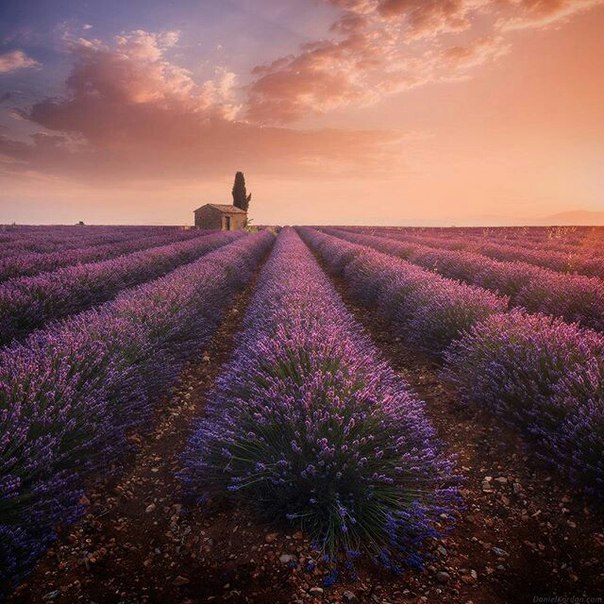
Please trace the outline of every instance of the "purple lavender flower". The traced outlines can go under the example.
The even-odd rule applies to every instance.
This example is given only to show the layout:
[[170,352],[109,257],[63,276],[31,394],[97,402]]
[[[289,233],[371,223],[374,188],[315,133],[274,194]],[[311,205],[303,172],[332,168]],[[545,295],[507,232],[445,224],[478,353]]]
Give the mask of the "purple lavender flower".
[[12,279],[0,285],[0,345],[9,343],[13,338],[20,338],[47,322],[73,314],[110,299],[122,290],[158,277],[240,237],[242,233],[217,233],[137,252],[105,261],[62,268],[30,277]]
[[[173,228],[168,230],[156,227],[138,228],[127,229],[125,234],[123,228],[116,227],[109,230],[104,239],[95,238],[87,240],[84,236],[81,240],[82,246],[73,248],[69,243],[55,251],[47,252],[26,251],[28,247],[19,254],[18,247],[13,253],[0,255],[0,281],[17,277],[30,276],[45,272],[53,271],[63,266],[102,261],[133,252],[154,247],[205,236],[206,232],[195,230],[178,230]],[[54,235],[55,227],[46,232],[51,239]],[[27,245],[31,244],[30,239],[24,239]]]
[[[262,273],[232,359],[217,381],[206,416],[200,420],[184,454],[185,470],[183,475],[191,491],[211,497],[231,497],[248,503],[273,520],[297,523],[333,559],[344,559],[347,551],[363,550],[376,558],[383,549],[398,565],[420,556],[422,537],[432,538],[434,517],[452,500],[452,491],[445,487],[451,479],[451,464],[443,455],[422,406],[406,385],[389,367],[345,308],[330,282],[294,230],[284,228]],[[225,447],[233,453],[226,463],[222,451]],[[233,483],[239,487],[235,493],[228,490]]]
[[99,473],[127,449],[126,432],[132,427],[144,428],[151,416],[153,405],[175,378],[184,361],[200,350],[214,332],[233,293],[249,281],[253,269],[271,245],[274,237],[266,231],[255,235],[245,236],[157,280],[124,292],[113,301],[36,332],[25,341],[0,350],[0,584],[6,589],[29,569],[33,561],[54,537],[54,526],[74,520],[81,511],[79,503],[83,479],[92,472]]
[[301,234],[320,254],[332,269],[343,276],[358,301],[373,308],[387,320],[394,329],[411,343],[436,355],[440,355],[450,343],[475,323],[493,314],[507,309],[507,300],[483,289],[448,279],[402,260],[312,229],[300,228]]
[[[522,261],[523,253],[514,254],[510,252],[504,257],[490,258],[474,251],[462,249],[468,245],[463,239],[439,239],[434,237],[410,236],[374,236],[353,230],[323,229],[327,233],[405,260],[448,277],[491,290],[502,296],[509,296],[511,305],[517,307],[523,307],[530,311],[559,316],[570,322],[576,322],[593,329],[604,332],[604,283],[602,279],[542,268],[548,263],[542,260],[541,267]],[[592,269],[588,273],[593,274],[597,264],[601,269],[600,276],[604,276],[604,261],[599,258],[588,261]],[[439,249],[443,246],[453,249]]]
[[477,325],[447,351],[445,358],[447,365],[446,374],[467,401],[486,407],[507,422],[520,428],[537,446],[537,451],[547,461],[569,473],[573,479],[604,497],[604,336],[546,316],[515,311],[507,314],[496,315]]
[[[450,286],[453,282],[392,257],[318,231],[304,228],[299,230],[331,268],[343,276],[352,294],[362,303],[377,309],[394,329],[416,344],[430,341],[432,350],[443,354],[448,376],[458,387],[464,398],[480,404],[519,428],[536,443],[541,454],[569,473],[574,480],[601,494],[603,490],[604,462],[603,418],[604,346],[601,335],[555,318],[516,310],[508,313],[496,312],[497,304],[483,306],[482,316],[475,308],[476,300],[470,291]],[[589,306],[582,307],[579,293],[567,296],[566,307],[583,308],[584,313],[589,313]],[[544,281],[543,299],[547,300],[546,288],[556,279],[567,283],[574,276],[553,274],[549,281]],[[441,313],[448,319],[443,327]],[[447,334],[435,342],[435,335]],[[587,278],[575,276],[579,281]]]

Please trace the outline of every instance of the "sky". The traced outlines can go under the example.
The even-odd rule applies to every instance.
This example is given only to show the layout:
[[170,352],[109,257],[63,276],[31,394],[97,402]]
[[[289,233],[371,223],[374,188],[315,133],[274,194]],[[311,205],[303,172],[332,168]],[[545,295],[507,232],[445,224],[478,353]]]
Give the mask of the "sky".
[[421,225],[528,224],[559,220],[604,223],[604,0],[220,0],[103,0],[1,0],[0,5],[0,223],[192,224],[194,209],[205,203],[230,203],[234,172],[242,169],[252,196],[250,216],[254,224],[352,224]]

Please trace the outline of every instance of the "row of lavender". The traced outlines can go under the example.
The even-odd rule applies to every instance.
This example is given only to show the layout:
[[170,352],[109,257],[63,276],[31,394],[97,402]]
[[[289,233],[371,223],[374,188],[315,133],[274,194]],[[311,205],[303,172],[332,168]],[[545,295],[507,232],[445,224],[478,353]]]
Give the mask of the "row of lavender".
[[450,464],[441,452],[422,405],[381,357],[349,312],[305,245],[291,228],[282,230],[271,255],[262,272],[233,357],[217,381],[206,416],[199,422],[186,450],[184,478],[192,491],[202,500],[227,497],[250,504],[268,519],[292,523],[304,529],[333,561],[344,559],[349,565],[362,550],[395,570],[400,564],[419,564],[422,540],[433,535],[439,514],[452,500]]
[[54,526],[74,520],[81,511],[79,501],[84,480],[93,473],[102,473],[127,447],[126,433],[130,429],[143,427],[148,422],[153,405],[174,379],[183,362],[208,341],[233,293],[248,283],[253,270],[272,244],[273,236],[266,231],[239,239],[216,251],[157,280],[125,292],[113,301],[35,333],[22,344],[16,344],[0,352],[0,585],[6,589],[23,575],[54,537]]
[[334,229],[324,229],[332,234],[356,243],[369,246],[381,252],[394,255],[431,270],[435,270],[447,277],[461,280],[493,291],[502,296],[507,296],[513,306],[522,307],[532,312],[539,312],[561,317],[568,322],[577,322],[584,326],[604,332],[604,281],[598,278],[560,273],[521,262],[504,262],[493,260],[481,255],[468,252],[438,249],[412,242],[402,241]]
[[552,251],[564,252],[585,251],[586,253],[603,254],[602,247],[604,243],[604,227],[525,227],[519,228],[509,227],[366,227],[360,227],[372,232],[386,231],[390,233],[403,235],[437,237],[444,239],[451,238],[508,244],[530,249],[544,249]]
[[[488,233],[482,234],[464,231],[445,232],[447,231],[433,232],[429,229],[423,233],[413,233],[418,236],[437,237],[442,240],[453,239],[460,244],[464,241],[472,243],[486,244],[490,243],[500,245],[502,253],[507,249],[510,253],[516,250],[527,250],[553,253],[554,256],[558,255],[561,260],[577,258],[602,258],[604,254],[602,247],[604,243],[604,228],[594,234],[578,239],[568,239],[564,238],[550,239],[533,239],[521,237],[492,236]],[[572,270],[572,267],[563,267],[563,270]]]
[[155,236],[183,230],[176,227],[122,226],[18,226],[14,227],[0,227],[0,257],[4,258],[14,254],[29,252],[44,253],[97,245],[113,243],[135,237]]
[[[601,278],[604,277],[604,258],[602,254],[602,246],[584,247],[563,250],[553,249],[542,244],[537,250],[528,248],[520,242],[511,244],[494,240],[464,235],[435,236],[429,232],[419,234],[402,232],[390,229],[370,229],[374,234],[407,242],[413,242],[437,248],[478,253],[496,260],[507,261],[518,261],[565,273],[574,273]],[[357,231],[367,232],[369,229],[353,229]]]
[[21,338],[49,321],[62,318],[109,300],[122,290],[161,276],[181,265],[193,261],[204,254],[243,236],[242,232],[216,233],[186,241],[148,249],[101,262],[64,267],[52,272],[10,280],[0,285],[0,346],[9,343],[12,339]]
[[64,250],[44,253],[34,252],[15,253],[0,259],[0,281],[22,276],[30,276],[44,272],[52,271],[64,266],[69,266],[81,263],[97,262],[144,249],[199,237],[207,232],[195,230],[169,230],[171,231],[152,234],[145,232],[133,234],[126,238],[113,242],[101,244],[96,243],[91,245],[75,248],[69,247]]
[[[601,246],[575,248],[563,250],[542,245],[537,249],[528,249],[521,243],[508,243],[464,236],[434,237],[429,234],[416,236],[404,234],[396,236],[404,241],[413,241],[427,245],[453,250],[463,250],[478,253],[497,260],[525,262],[565,273],[576,273],[593,277],[604,277],[604,260]],[[392,237],[392,233],[385,236]]]
[[491,410],[507,422],[520,428],[536,446],[543,458],[569,473],[572,479],[604,497],[604,336],[544,315],[531,315],[519,310],[505,312],[505,301],[482,289],[454,281],[377,251],[312,229],[301,229],[302,236],[317,252],[331,269],[343,278],[358,301],[376,310],[396,333],[412,343],[444,359],[446,375],[456,383],[463,398]]

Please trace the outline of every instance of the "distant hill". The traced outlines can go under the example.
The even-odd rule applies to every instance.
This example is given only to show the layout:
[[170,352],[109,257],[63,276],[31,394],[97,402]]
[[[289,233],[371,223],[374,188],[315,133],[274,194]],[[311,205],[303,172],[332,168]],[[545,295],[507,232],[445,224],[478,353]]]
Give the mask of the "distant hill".
[[598,225],[604,226],[604,211],[573,210],[575,211],[567,211],[554,214],[545,217],[538,222],[540,223],[550,225]]

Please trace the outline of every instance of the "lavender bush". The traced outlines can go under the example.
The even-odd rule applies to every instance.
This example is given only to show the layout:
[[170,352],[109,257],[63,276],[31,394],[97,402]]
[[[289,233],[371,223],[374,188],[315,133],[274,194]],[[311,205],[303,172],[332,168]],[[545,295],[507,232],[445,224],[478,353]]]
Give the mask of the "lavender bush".
[[542,457],[569,472],[575,480],[604,496],[604,337],[551,317],[515,312],[496,315],[476,325],[445,353],[446,373],[466,400],[484,406],[507,422],[519,427],[532,440],[536,441]]
[[17,343],[0,351],[0,486],[0,584],[7,589],[29,569],[32,562],[53,538],[56,524],[69,522],[79,514],[79,499],[85,478],[92,472],[100,473],[125,450],[127,430],[145,427],[150,418],[153,404],[175,378],[183,362],[203,346],[217,327],[224,309],[234,293],[249,281],[252,271],[271,244],[273,235],[263,232],[242,238],[157,280],[125,292],[111,302],[34,333],[22,344]]
[[184,479],[199,499],[229,497],[253,505],[264,517],[302,527],[331,559],[353,559],[363,551],[395,570],[402,564],[419,565],[422,542],[435,534],[436,517],[452,499],[450,462],[441,455],[434,432],[424,414],[423,406],[388,366],[350,314],[298,235],[291,229],[282,230],[270,259],[262,272],[234,356],[217,381],[205,418],[200,420],[184,454]]
[[435,228],[423,229],[401,229],[385,227],[369,228],[357,227],[345,229],[352,232],[375,235],[409,243],[416,243],[438,248],[477,253],[498,260],[527,263],[562,272],[576,273],[592,276],[604,277],[604,265],[601,252],[601,233],[585,231],[582,238],[577,241],[557,238],[541,239],[536,243],[525,234],[514,237],[509,228],[504,229],[498,236],[496,228],[482,229],[478,232],[474,229],[439,229]]
[[511,305],[525,308],[530,311],[559,316],[569,322],[578,322],[584,326],[604,332],[604,281],[598,278],[572,274],[560,273],[522,262],[501,262],[472,252],[433,248],[407,241],[402,241],[334,229],[324,229],[329,233],[352,242],[371,247],[379,251],[406,259],[410,262],[438,272],[448,277],[462,280],[470,284],[480,286],[509,297]]
[[[391,327],[417,343],[443,333],[435,307],[440,305],[448,313],[461,309],[465,327],[459,331],[446,348],[441,347],[448,376],[458,387],[464,398],[481,404],[523,431],[544,455],[570,474],[575,481],[602,495],[604,482],[604,336],[546,315],[531,315],[519,310],[507,313],[487,312],[481,317],[465,314],[464,298],[432,278],[431,274],[423,271],[423,302],[417,309],[413,304],[416,288],[422,288],[422,270],[417,268],[414,274],[405,262],[311,229],[301,229],[303,235],[319,252],[328,265],[339,269],[351,292],[359,301],[379,311]],[[342,258],[353,258],[347,264],[336,261]],[[422,322],[435,324],[425,329]],[[401,328],[401,323],[416,329]],[[469,292],[466,299],[474,302]]]
[[137,252],[106,261],[61,268],[53,272],[10,280],[0,285],[0,345],[6,344],[15,338],[20,338],[49,321],[62,318],[108,300],[122,290],[158,277],[172,270],[240,237],[242,232],[218,233]]
[[540,276],[539,274],[520,290],[514,300],[517,305],[525,308],[530,311],[562,317],[566,322],[576,322],[587,327],[604,333],[604,281],[598,278],[557,273],[543,270]]
[[440,355],[452,341],[475,323],[492,314],[504,311],[507,307],[507,300],[482,289],[447,279],[397,258],[373,250],[367,247],[353,244],[312,229],[301,228],[302,235],[319,253],[328,266],[344,277],[352,293],[361,303],[373,306],[399,335],[403,336],[410,343],[435,355]]
[[53,271],[61,267],[84,263],[97,262],[145,249],[202,236],[206,233],[195,230],[182,231],[173,229],[172,231],[155,234],[152,230],[149,234],[139,233],[134,233],[128,238],[105,244],[96,244],[79,248],[71,248],[47,253],[31,252],[10,255],[9,257],[0,258],[0,281],[18,277],[35,275],[44,272]]
[[11,256],[27,253],[50,253],[99,245],[115,243],[141,237],[152,237],[160,235],[168,235],[183,231],[175,227],[145,226],[11,226],[0,226],[0,259],[5,259]]

